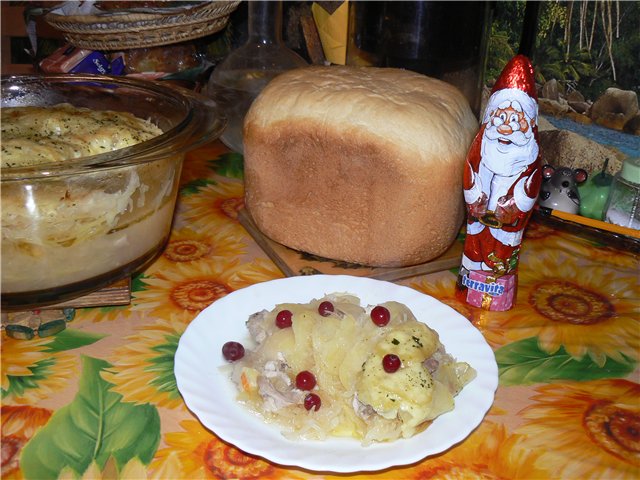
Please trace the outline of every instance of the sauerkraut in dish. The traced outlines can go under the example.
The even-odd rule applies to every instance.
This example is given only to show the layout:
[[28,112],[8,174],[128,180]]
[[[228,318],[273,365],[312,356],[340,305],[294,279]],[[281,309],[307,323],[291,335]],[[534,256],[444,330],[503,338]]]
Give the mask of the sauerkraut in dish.
[[67,103],[62,103],[54,106],[46,107],[27,106],[3,108],[1,112],[2,154],[2,168],[29,166],[53,162],[59,162],[109,152],[137,144],[162,134],[162,130],[147,120],[141,119],[127,112],[100,111],[77,107]]
[[[170,154],[153,161],[67,175],[31,177],[3,182],[2,195],[2,295],[47,290],[91,279],[131,264],[159,247],[169,231],[181,162],[177,154]],[[47,107],[10,107],[2,109],[2,167],[7,170],[53,163],[62,164],[74,159],[117,150],[151,139],[163,133],[161,129],[150,122],[126,112],[91,110],[64,103]]]
[[238,389],[238,399],[267,421],[277,423],[285,436],[292,438],[323,439],[327,437],[354,437],[365,445],[410,437],[426,428],[433,419],[455,408],[454,398],[477,374],[469,364],[457,361],[445,351],[436,332],[415,318],[407,306],[393,301],[361,307],[358,297],[344,293],[334,293],[306,304],[279,304],[272,310],[255,313],[246,322],[254,347],[250,348],[232,340],[223,346],[223,356],[233,364],[231,377]]

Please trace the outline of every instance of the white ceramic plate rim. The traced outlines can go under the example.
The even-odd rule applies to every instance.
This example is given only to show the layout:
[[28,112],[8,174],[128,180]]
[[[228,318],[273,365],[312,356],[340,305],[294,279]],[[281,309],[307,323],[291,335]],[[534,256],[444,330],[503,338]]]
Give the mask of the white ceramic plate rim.
[[[498,370],[493,352],[480,332],[464,317],[442,302],[408,287],[373,279],[340,275],[314,275],[280,279],[257,284],[231,293],[204,309],[190,324],[182,336],[175,357],[175,374],[178,388],[187,406],[205,426],[225,441],[248,453],[260,456],[274,463],[316,471],[343,472],[371,471],[414,463],[426,457],[443,451],[467,437],[480,423],[493,402],[498,382]],[[447,351],[460,361],[466,361],[476,369],[477,377],[457,396],[455,409],[439,417],[424,431],[410,438],[363,447],[356,439],[328,439],[323,441],[289,440],[281,434],[277,425],[266,423],[236,400],[236,389],[228,377],[219,368],[227,364],[221,353],[222,344],[230,340],[249,342],[245,323],[249,315],[263,309],[270,310],[280,303],[305,303],[333,292],[348,292],[358,296],[363,306],[394,300],[406,304],[418,319],[436,330]]]

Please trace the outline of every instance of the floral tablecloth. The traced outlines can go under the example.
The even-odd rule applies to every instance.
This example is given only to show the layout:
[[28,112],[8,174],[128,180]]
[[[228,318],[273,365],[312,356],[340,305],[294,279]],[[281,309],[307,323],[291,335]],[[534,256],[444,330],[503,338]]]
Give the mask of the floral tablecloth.
[[65,330],[54,336],[21,341],[2,335],[2,478],[153,478],[157,479],[210,478],[268,479],[367,478],[403,479],[448,478],[640,478],[640,296],[638,255],[586,240],[536,222],[530,223],[522,248],[517,303],[509,312],[487,312],[459,303],[454,294],[456,271],[445,271],[397,281],[449,304],[476,325],[496,353],[500,382],[494,403],[481,425],[459,445],[411,466],[350,475],[329,474],[282,467],[244,453],[216,438],[185,406],[174,380],[174,356],[179,340],[191,320],[207,305],[234,290],[284,276],[238,222],[237,213],[243,204],[242,157],[215,142],[190,153],[185,162],[172,236],[162,256],[132,281],[132,300],[129,306],[79,309]]

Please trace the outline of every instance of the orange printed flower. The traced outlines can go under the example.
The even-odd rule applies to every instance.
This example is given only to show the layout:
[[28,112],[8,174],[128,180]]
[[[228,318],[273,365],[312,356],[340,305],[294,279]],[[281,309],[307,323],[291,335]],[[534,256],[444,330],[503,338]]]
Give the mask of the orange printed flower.
[[80,308],[76,309],[76,313],[73,322],[74,325],[79,325],[85,322],[93,323],[104,322],[111,322],[131,317],[131,312],[129,309],[129,305],[115,305],[113,306],[109,306],[85,308]]
[[113,390],[123,396],[123,401],[139,404],[149,403],[168,408],[177,408],[184,405],[176,385],[173,371],[174,367],[174,356],[180,337],[188,324],[193,319],[193,315],[183,311],[181,314],[173,314],[167,319],[159,319],[151,324],[145,324],[136,330],[135,334],[125,339],[125,343],[115,351],[110,361],[112,366],[102,372],[102,377],[108,382],[114,384]]
[[116,478],[121,479],[126,479],[145,480],[151,478],[147,474],[145,466],[137,456],[130,460],[119,469],[118,468],[114,459],[110,457],[102,469],[94,459],[84,472],[78,478],[78,473],[72,468],[68,466],[62,469],[58,477],[59,480],[108,480]]
[[525,267],[519,270],[518,299],[513,309],[504,313],[493,312],[485,318],[486,322],[484,333],[488,340],[495,344],[537,336],[540,348],[551,354],[563,346],[573,358],[580,359],[588,355],[601,367],[608,357],[624,363],[624,356],[634,359],[640,358],[640,332],[637,322],[639,311],[640,286],[635,272],[608,268],[586,261],[578,264],[574,258],[564,256],[557,252],[547,252],[543,255],[530,256]]
[[590,382],[539,386],[533,399],[537,402],[524,409],[522,415],[526,420],[517,432],[525,435],[524,445],[540,453],[539,464],[552,465],[555,478],[589,478],[616,479],[637,478],[640,468],[640,385],[626,380],[602,380]]
[[261,478],[273,480],[284,478],[291,480],[305,477],[299,476],[294,473],[286,471],[259,458],[245,453],[228,444],[223,442],[202,427],[199,422],[192,420],[184,420],[180,424],[184,431],[166,433],[164,440],[167,447],[158,451],[155,458],[150,467],[152,474],[159,470],[171,473],[171,478],[230,479],[252,479]]
[[180,183],[183,185],[194,180],[203,179],[213,177],[214,173],[208,162],[229,151],[221,142],[213,142],[202,147],[200,147],[187,153],[183,165]]
[[237,259],[226,264],[222,263],[214,263],[196,262],[192,264],[184,263],[173,264],[171,269],[156,272],[151,276],[143,279],[148,288],[134,293],[133,310],[140,311],[160,317],[166,317],[172,313],[184,311],[196,314],[216,300],[238,289],[262,282],[283,277],[283,275],[272,262],[264,259],[257,259],[248,264],[240,265]]
[[593,248],[593,244],[579,237],[570,234],[560,228],[555,228],[551,225],[541,221],[531,220],[526,227],[524,238],[521,245],[521,258],[533,250],[545,251],[546,250],[560,250],[567,249],[567,250],[584,252],[588,248]]
[[151,315],[159,317],[167,317],[172,313],[187,311],[193,314],[197,313],[217,299],[226,295],[240,286],[235,279],[235,273],[238,267],[238,259],[227,263],[214,262],[174,263],[170,268],[154,272],[149,276],[144,278],[145,289],[133,292],[132,309],[136,311],[144,311]]
[[183,208],[179,216],[182,223],[194,226],[198,231],[207,232],[213,232],[222,227],[231,227],[236,235],[242,236],[247,234],[238,221],[238,212],[244,205],[244,187],[241,181],[226,180],[224,183],[207,185],[199,189],[198,194],[188,195],[181,198]]
[[586,258],[595,263],[599,263],[637,270],[639,265],[637,256],[631,253],[609,245],[599,244],[584,238],[576,236],[537,222],[530,222],[527,228],[525,238],[522,244],[521,259],[525,260],[529,255],[536,256],[544,255],[549,251],[565,251],[579,258]]
[[[144,273],[148,277],[144,277],[143,282],[154,282],[148,278],[152,278],[157,271],[159,276],[167,276],[170,271],[175,268],[175,264],[190,264],[199,260],[212,261],[226,261],[245,254],[245,245],[233,234],[229,228],[221,228],[214,232],[200,235],[189,229],[185,228],[174,232],[163,253]],[[92,322],[114,321],[124,317],[132,316],[132,310],[127,306],[113,306],[82,309],[77,309],[75,322],[80,323],[85,321]],[[148,292],[134,291],[133,298],[147,297]]]
[[260,258],[255,259],[249,264],[238,270],[237,277],[239,281],[243,282],[243,286],[247,286],[284,277],[282,271],[278,269],[272,261]]
[[1,441],[2,457],[1,466],[1,477],[6,480],[22,478],[19,469],[19,459],[22,448],[35,434],[39,429],[47,423],[52,413],[49,409],[26,406],[5,405],[1,407]]
[[3,331],[0,346],[2,388],[3,400],[10,399],[13,403],[22,404],[36,404],[41,400],[49,397],[53,392],[61,390],[67,387],[69,378],[78,370],[75,357],[65,352],[52,352],[48,350],[48,345],[53,341],[53,337],[41,338],[35,338],[28,341],[10,338]]
[[405,478],[423,479],[428,478],[446,479],[473,478],[524,478],[528,479],[539,478],[549,478],[553,476],[554,469],[552,464],[544,465],[537,461],[539,453],[523,446],[519,435],[508,435],[504,426],[494,424],[485,420],[466,440],[440,455],[426,459],[423,463],[411,470]]
[[591,260],[606,265],[612,265],[632,270],[637,274],[640,263],[637,255],[609,246],[594,246],[589,248],[589,252],[585,255]]
[[160,258],[147,269],[147,273],[165,269],[168,263],[186,263],[204,259],[224,260],[237,257],[246,253],[246,245],[240,241],[238,236],[233,234],[230,228],[221,228],[212,232],[198,233],[189,228],[174,231]]
[[412,282],[408,285],[414,289],[431,296],[451,307],[469,320],[473,321],[478,309],[473,308],[466,303],[458,299],[455,294],[456,290],[456,276],[448,272],[446,272],[433,281],[431,275],[428,280],[422,280],[418,282]]
[[562,236],[561,230],[556,229],[542,222],[532,220],[527,225],[524,236],[524,240],[522,244],[524,251],[524,248],[533,242],[538,241],[547,241],[545,242],[553,241]]
[[[551,471],[536,465],[538,454],[520,445],[520,436],[507,434],[504,427],[485,421],[464,441],[441,454],[429,457],[417,464],[407,467],[394,468],[373,474],[349,476],[350,480],[385,479],[391,480],[404,479],[408,480],[439,479],[480,479],[551,478]],[[342,478],[338,476],[322,476],[326,479]]]

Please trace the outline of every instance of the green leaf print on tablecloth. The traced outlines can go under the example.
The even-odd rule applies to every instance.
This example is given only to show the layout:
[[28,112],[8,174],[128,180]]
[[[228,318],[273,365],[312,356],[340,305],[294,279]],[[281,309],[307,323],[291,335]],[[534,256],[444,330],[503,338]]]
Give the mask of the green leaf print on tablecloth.
[[598,365],[587,355],[580,359],[576,359],[570,356],[563,347],[552,354],[539,349],[537,337],[532,337],[502,346],[495,353],[499,369],[500,384],[504,386],[515,385],[523,385],[537,383],[546,383],[557,380],[567,380],[586,381],[607,378],[624,378],[635,370],[636,362],[630,359],[622,362],[607,358],[603,366]]
[[83,346],[89,345],[107,336],[106,334],[89,333],[74,329],[67,328],[54,336],[52,342],[47,345],[47,350],[51,352],[57,352],[79,348]]
[[242,154],[235,152],[229,152],[221,155],[214,160],[209,162],[211,166],[217,174],[230,178],[243,179],[244,167],[243,163],[244,159]]
[[211,185],[216,185],[217,182],[207,179],[198,179],[187,183],[181,187],[180,192],[180,196],[185,196],[197,194],[201,190],[199,189]]
[[157,449],[160,439],[160,419],[156,407],[148,404],[142,405],[121,402],[122,396],[109,391],[112,385],[101,378],[100,371],[111,366],[105,360],[82,356],[82,373],[79,383],[79,390],[73,402],[57,410],[48,422],[24,447],[20,461],[25,479],[57,478],[62,471],[72,469],[80,475],[94,462],[102,469],[110,458],[114,459],[119,470],[131,460],[137,457],[143,464],[149,464]]
[[71,350],[93,344],[108,335],[104,334],[92,333],[83,332],[79,330],[67,328],[53,336],[48,344],[43,347],[43,352],[51,353],[53,355],[48,355],[29,366],[30,375],[7,375],[8,382],[7,387],[1,390],[1,396],[3,399],[12,395],[18,398],[22,397],[31,390],[37,390],[40,386],[41,382],[49,377],[60,361],[60,359],[56,354],[63,351]]

